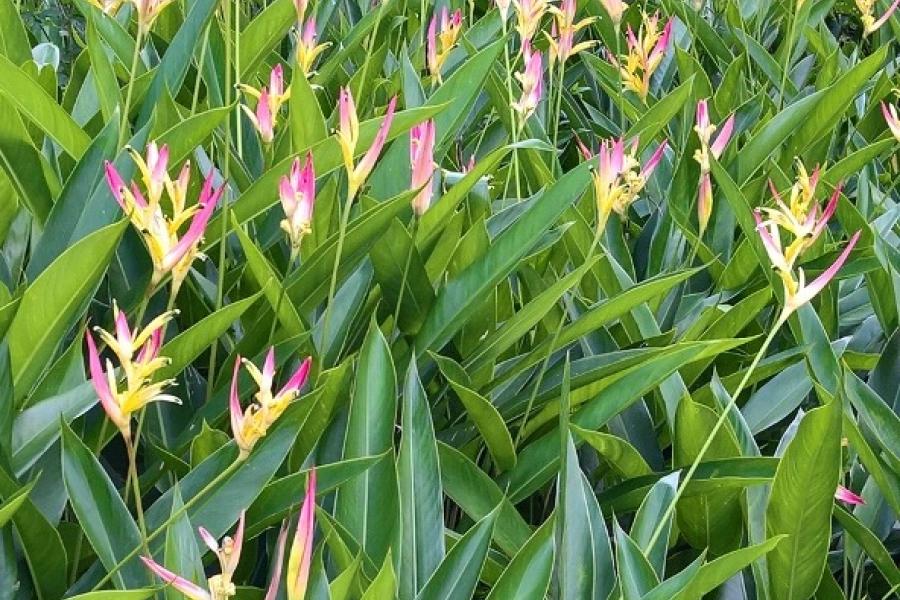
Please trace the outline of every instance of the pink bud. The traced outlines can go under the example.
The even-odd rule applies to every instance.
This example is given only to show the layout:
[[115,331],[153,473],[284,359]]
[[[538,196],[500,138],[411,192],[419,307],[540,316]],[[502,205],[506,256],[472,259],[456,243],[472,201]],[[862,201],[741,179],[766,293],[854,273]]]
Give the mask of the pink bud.
[[412,190],[421,188],[411,204],[416,215],[421,216],[429,208],[432,197],[432,188],[430,184],[434,171],[434,161],[435,125],[432,119],[415,126],[411,130],[410,142],[411,184]]
[[[92,384],[104,410],[112,422],[121,430],[127,430],[129,426],[128,420],[124,415],[114,395],[114,391],[110,386],[110,378],[103,368],[96,345],[90,331],[86,329],[85,336],[88,349],[89,368]],[[110,370],[112,365],[107,365]]]
[[853,505],[864,505],[865,501],[863,498],[847,488],[839,484],[834,495],[835,499]]
[[150,558],[142,555],[140,558],[147,568],[163,581],[192,600],[213,600],[208,591],[163,567]]

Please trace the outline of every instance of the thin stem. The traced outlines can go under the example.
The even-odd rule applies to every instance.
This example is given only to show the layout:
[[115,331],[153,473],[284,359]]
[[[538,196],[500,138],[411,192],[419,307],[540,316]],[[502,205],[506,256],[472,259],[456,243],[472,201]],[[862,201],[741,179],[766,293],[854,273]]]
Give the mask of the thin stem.
[[[230,161],[231,125],[232,120],[229,116],[225,121],[225,132],[222,152],[224,159],[223,174],[226,187],[223,196],[223,208],[221,216],[221,226],[219,240],[219,254],[217,264],[217,278],[215,310],[222,308],[224,294],[225,264],[227,253],[227,236],[229,229],[229,211],[227,207],[229,190],[228,183],[230,176]],[[225,47],[225,83],[224,94],[225,106],[229,105],[232,100],[231,94],[235,91],[232,82],[232,45],[226,42]],[[210,349],[210,354],[207,372],[207,382],[213,382],[215,377],[218,343],[213,343]],[[232,5],[228,0],[223,0],[224,8],[224,21],[227,28],[231,26],[231,19]],[[212,396],[213,386],[208,384],[206,394],[206,400],[208,403]],[[238,113],[237,117],[238,123],[241,117]]]
[[[241,79],[240,50],[240,20],[241,16],[240,7],[240,0],[234,0],[234,79],[235,83],[240,83]],[[236,117],[236,141],[238,157],[243,161],[243,148],[241,110],[239,105],[235,105]]]
[[325,346],[328,335],[331,315],[336,289],[339,267],[342,256],[345,236],[353,200],[355,195],[351,189],[348,189],[347,197],[342,210],[339,227],[339,235],[337,243],[335,258],[332,269],[328,297],[323,320],[323,326],[320,341],[320,351],[324,360],[325,352]]
[[392,320],[395,331],[399,332],[399,327],[398,323],[402,302],[412,258],[414,252],[419,223],[420,219],[414,214],[413,219],[410,245],[405,262],[404,268],[402,274],[399,293]]
[[137,446],[132,442],[130,434],[126,435],[122,432],[128,455],[129,465],[128,478],[131,482],[134,495],[136,513],[144,551],[149,557],[150,553],[140,487],[140,483],[136,464],[137,458]]
[[554,172],[559,166],[560,172],[562,170],[558,145],[559,122],[561,110],[561,106],[564,84],[565,62],[560,60],[558,69],[559,75],[558,86],[556,86],[556,100],[554,113],[552,117],[553,130],[552,131],[552,143],[554,151],[557,160],[553,164]]
[[[512,87],[512,70],[508,39],[504,45],[505,80],[507,95],[507,103],[509,107],[509,114],[512,139],[514,145],[518,142],[518,135],[517,118],[515,110],[512,105],[514,101]],[[504,187],[504,199],[507,195],[507,191],[513,173],[515,177],[517,197],[521,198],[521,186],[519,176],[519,170],[518,151],[513,147],[511,161],[511,169],[507,171],[506,181]],[[502,29],[504,38],[508,35],[508,27],[507,20],[503,18],[502,25]]]
[[193,93],[191,109],[191,116],[195,115],[198,107],[200,86],[202,79],[202,74],[205,64],[207,50],[209,43],[209,39],[211,24],[210,22],[206,27],[204,32],[200,57],[198,61],[197,72]]
[[783,107],[784,96],[784,92],[787,84],[791,58],[793,53],[793,40],[795,32],[796,19],[792,12],[789,17],[788,37],[786,41],[786,48],[785,57],[779,91],[778,104],[779,109]]
[[786,320],[786,316],[783,312],[768,334],[763,343],[716,422],[701,448],[678,487],[675,494],[665,512],[656,527],[647,545],[648,550],[654,546],[666,525],[671,518],[686,487],[693,477],[699,465],[712,445],[714,439],[726,421],[731,410],[735,408],[738,397],[748,382],[751,375],[768,349],[776,334]]
[[126,88],[126,96],[121,117],[121,124],[119,134],[118,147],[123,148],[129,128],[129,116],[133,95],[134,82],[141,50],[141,46],[144,36],[143,27],[138,25],[129,73],[129,79]]
[[299,254],[299,249],[292,246],[291,253],[275,308],[274,317],[267,338],[266,347],[272,344],[274,334],[279,320],[280,310],[286,294],[286,288],[285,283],[287,279],[293,271],[293,266]]
[[[157,537],[194,505],[211,490],[227,478],[231,476],[238,467],[242,464],[246,457],[240,454],[237,459],[188,500],[154,531],[147,535],[145,540],[147,545]],[[110,569],[107,573],[90,591],[96,591],[111,580],[112,576],[116,573],[128,562],[136,557],[144,546],[138,546]]]

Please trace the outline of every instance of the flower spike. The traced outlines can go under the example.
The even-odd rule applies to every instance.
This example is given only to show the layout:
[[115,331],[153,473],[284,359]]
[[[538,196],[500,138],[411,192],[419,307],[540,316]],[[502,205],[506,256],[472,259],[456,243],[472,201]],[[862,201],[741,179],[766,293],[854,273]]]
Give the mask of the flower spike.
[[456,45],[462,26],[462,12],[459,8],[451,14],[445,6],[440,15],[440,32],[438,32],[438,20],[437,15],[432,17],[427,34],[427,64],[431,77],[438,83],[442,82],[442,68],[450,53]]
[[732,115],[724,122],[716,135],[717,126],[711,123],[709,116],[707,99],[702,99],[697,103],[695,131],[700,141],[700,148],[694,152],[694,159],[700,164],[700,181],[698,191],[698,219],[701,238],[707,227],[712,211],[713,203],[710,155],[717,161],[724,151],[732,135],[734,123],[734,115]]
[[338,109],[339,113],[339,127],[337,135],[348,177],[348,196],[354,197],[365,182],[372,170],[386,142],[393,119],[397,98],[392,96],[378,132],[370,148],[358,163],[354,163],[354,157],[359,138],[359,124],[355,104],[349,88],[342,88],[340,92]]
[[411,188],[420,190],[411,203],[416,216],[422,216],[429,207],[432,199],[433,189],[431,183],[434,171],[435,124],[433,118],[413,127],[410,136],[410,159],[412,175]]
[[855,0],[857,7],[861,13],[861,19],[864,29],[864,35],[868,35],[876,31],[883,26],[900,5],[900,0],[895,0],[880,18],[876,19],[874,15],[876,4],[876,0]]
[[834,495],[835,499],[853,505],[864,505],[865,501],[862,497],[842,485],[838,485],[837,489]]
[[882,102],[881,105],[882,112],[886,123],[890,131],[897,141],[900,141],[900,117],[895,106]]
[[140,556],[141,560],[147,568],[168,585],[186,596],[191,600],[214,600],[208,591],[180,576],[160,565],[150,558],[145,556]]
[[307,488],[300,514],[296,531],[289,555],[286,577],[287,581],[287,600],[304,600],[308,584],[313,546],[314,522],[316,487],[316,472],[313,468],[308,475]]
[[315,200],[315,176],[312,152],[308,152],[305,161],[302,166],[299,157],[295,158],[289,175],[282,177],[279,186],[279,196],[286,218],[281,221],[280,226],[288,235],[294,254],[299,250],[303,236],[311,232],[312,219]]
[[523,46],[524,72],[514,74],[522,86],[522,94],[520,100],[511,105],[519,116],[520,127],[531,115],[536,109],[542,97],[543,83],[542,78],[543,74],[542,59],[541,53],[537,51],[532,51],[530,43],[526,42]]

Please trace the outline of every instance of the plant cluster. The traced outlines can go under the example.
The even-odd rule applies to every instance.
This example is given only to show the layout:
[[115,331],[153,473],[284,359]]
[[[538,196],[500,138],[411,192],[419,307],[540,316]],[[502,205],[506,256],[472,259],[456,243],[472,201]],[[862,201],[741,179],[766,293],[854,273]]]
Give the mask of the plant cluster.
[[330,3],[313,0],[0,0],[0,425],[0,599],[382,600],[511,599],[889,598],[900,591],[900,315],[899,1],[531,0]]

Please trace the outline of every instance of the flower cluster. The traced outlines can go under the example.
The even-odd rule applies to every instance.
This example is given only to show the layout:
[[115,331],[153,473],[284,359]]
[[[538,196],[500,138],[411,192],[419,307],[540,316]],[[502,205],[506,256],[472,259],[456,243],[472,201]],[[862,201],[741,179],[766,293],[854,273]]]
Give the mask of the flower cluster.
[[532,50],[530,42],[526,40],[523,43],[523,51],[524,69],[522,73],[516,73],[515,76],[522,85],[522,94],[519,100],[512,103],[512,107],[519,116],[519,127],[523,126],[529,117],[536,109],[543,94],[543,76],[542,56],[540,52]]
[[258,133],[263,143],[270,144],[274,141],[275,131],[277,124],[280,107],[290,99],[290,87],[285,88],[283,68],[281,64],[277,64],[270,73],[269,84],[258,89],[243,83],[237,86],[245,93],[256,100],[256,107],[253,111],[246,105],[242,105],[242,108]]
[[521,40],[524,49],[526,42],[531,42],[535,34],[539,29],[543,17],[549,8],[548,0],[512,0],[516,10],[516,28]]
[[157,371],[168,364],[168,359],[159,356],[165,327],[176,311],[165,313],[154,319],[140,331],[129,326],[126,315],[114,304],[113,309],[115,328],[114,335],[96,326],[95,330],[116,356],[124,376],[124,387],[120,386],[111,360],[107,359],[104,367],[94,339],[89,330],[85,331],[91,382],[105,412],[127,441],[131,439],[130,423],[132,415],[152,401],[167,401],[181,403],[177,397],[162,392],[175,381],[170,379],[153,382]]
[[354,157],[359,139],[359,123],[355,103],[349,88],[341,88],[339,102],[339,128],[337,132],[337,136],[348,177],[348,196],[353,198],[365,182],[372,170],[379,155],[387,140],[395,109],[397,98],[393,97],[390,101],[380,128],[371,146],[359,163],[355,163]]
[[[198,202],[194,206],[186,207],[186,200],[191,174],[190,164],[186,162],[178,178],[174,180],[170,179],[167,170],[169,153],[165,145],[160,148],[153,141],[148,145],[146,159],[132,150],[132,156],[139,169],[146,192],[146,197],[134,181],[128,187],[111,162],[106,162],[106,180],[116,200],[142,237],[149,252],[153,265],[153,274],[151,280],[151,290],[155,290],[167,275],[172,275],[172,298],[176,295],[195,258],[200,256],[199,243],[225,186],[214,188],[212,173],[205,179]],[[164,192],[168,195],[172,215],[167,216],[162,212],[161,201]],[[191,224],[182,236],[178,232],[189,219]]]
[[142,555],[141,560],[150,570],[167,584],[191,600],[228,600],[236,595],[236,588],[232,580],[239,562],[243,543],[245,523],[245,515],[242,510],[234,538],[227,536],[223,539],[221,545],[204,527],[199,527],[198,531],[202,540],[217,557],[219,562],[220,573],[209,577],[205,589],[172,572],[156,562],[150,557]]
[[[665,140],[655,150],[649,159],[641,166],[637,156],[638,139],[634,139],[628,152],[623,138],[602,140],[598,158],[598,168],[592,171],[592,181],[598,216],[597,226],[598,232],[603,230],[610,215],[613,211],[624,217],[630,205],[637,199],[662,157],[667,145]],[[581,151],[586,160],[590,160],[593,154],[582,144]]]
[[576,44],[574,43],[575,34],[595,21],[595,17],[586,18],[575,22],[577,9],[575,0],[562,0],[561,8],[551,7],[550,10],[554,17],[551,34],[546,36],[550,45],[549,56],[551,65],[558,61],[563,64],[572,56],[595,45],[595,41],[586,41]]
[[[133,5],[136,12],[139,31],[144,35],[149,32],[157,18],[166,7],[175,0],[126,0],[129,2]],[[125,0],[89,0],[90,4],[94,5],[108,15],[115,16],[119,9],[125,2]]]
[[433,193],[433,187],[431,183],[434,171],[435,124],[433,118],[413,127],[410,134],[411,186],[413,190],[420,189],[412,202],[413,211],[418,216],[423,215],[430,206]]
[[[230,392],[230,415],[233,434],[242,457],[248,456],[255,444],[263,437],[296,397],[307,380],[311,364],[311,358],[307,357],[280,390],[274,394],[272,390],[275,374],[275,357],[274,348],[269,348],[262,371],[251,362],[238,356],[235,362]],[[244,411],[241,407],[238,386],[238,381],[241,364],[245,366],[258,387],[254,400]]]
[[315,197],[315,176],[312,153],[308,152],[303,166],[299,158],[295,158],[289,175],[281,177],[279,188],[279,196],[286,218],[280,222],[281,228],[286,232],[291,243],[292,254],[296,254],[299,250],[303,236],[311,231],[311,227]]
[[900,0],[895,0],[880,18],[876,19],[874,15],[876,4],[876,0],[854,0],[861,14],[860,18],[863,25],[865,35],[873,33],[886,23],[893,13],[900,5]]
[[700,180],[698,196],[698,207],[699,229],[701,238],[706,229],[712,212],[712,189],[710,156],[718,161],[732,135],[734,123],[734,115],[730,116],[723,124],[717,135],[713,137],[718,127],[710,122],[707,102],[704,98],[698,102],[696,113],[696,124],[694,128],[700,141],[700,148],[694,153],[694,159],[700,164]]
[[[777,208],[760,207],[754,212],[757,228],[770,261],[784,284],[785,305],[781,317],[782,321],[798,308],[809,301],[831,281],[845,262],[858,239],[860,232],[856,232],[834,263],[817,278],[807,285],[803,270],[798,268],[798,277],[794,277],[794,268],[801,255],[811,247],[825,229],[837,206],[842,186],[837,186],[825,208],[821,210],[814,197],[819,177],[818,167],[809,176],[801,163],[798,168],[799,173],[797,182],[792,186],[789,204],[785,202],[770,181],[770,185]],[[788,245],[783,247],[780,232],[783,228],[792,239]],[[762,213],[766,213],[767,219],[763,220]]]
[[462,26],[462,12],[459,8],[451,14],[445,6],[440,14],[440,29],[438,33],[438,20],[437,15],[432,17],[427,34],[427,64],[431,77],[438,83],[442,83],[442,68],[452,50],[456,45]]
[[623,60],[610,53],[609,58],[613,65],[618,68],[622,81],[623,89],[634,91],[643,101],[648,96],[651,78],[661,62],[669,43],[672,25],[672,19],[668,20],[662,30],[659,29],[659,19],[658,15],[649,16],[644,13],[641,27],[637,36],[629,25],[627,29],[627,39],[628,53]]
[[302,73],[307,77],[314,73],[313,67],[318,56],[328,48],[331,44],[329,43],[317,44],[318,39],[316,21],[315,16],[311,16],[302,24],[298,24],[298,28],[295,36],[296,44],[295,54],[298,66]]
[[886,123],[890,131],[897,141],[900,141],[900,116],[898,116],[898,112],[895,106],[882,102],[881,105],[883,115]]

